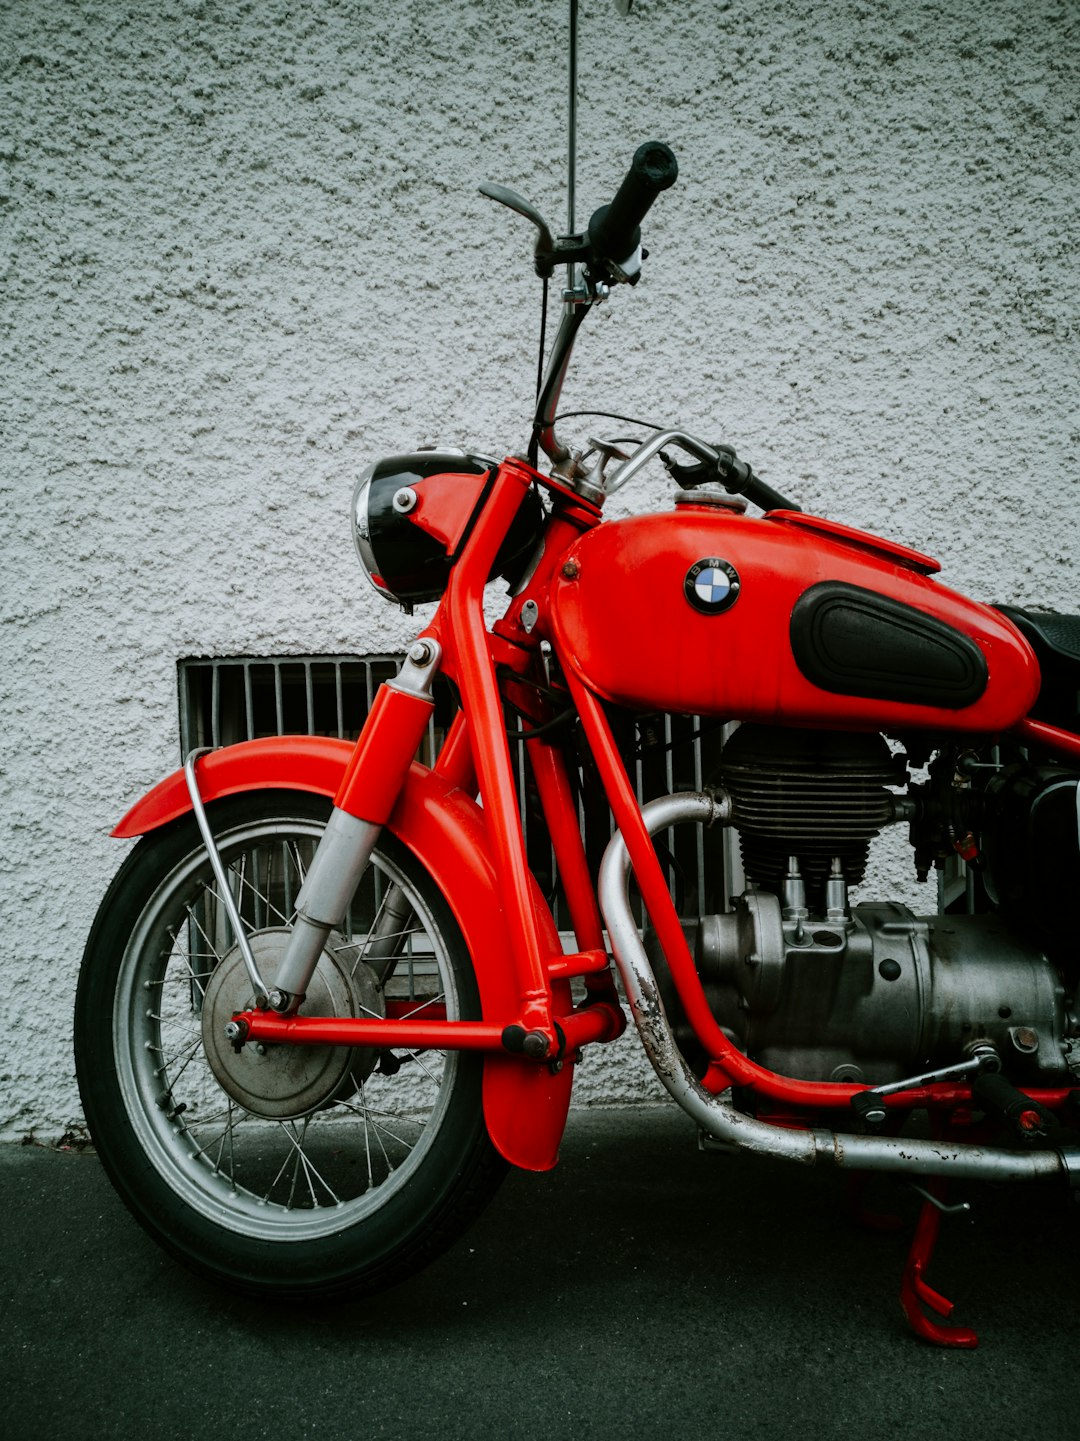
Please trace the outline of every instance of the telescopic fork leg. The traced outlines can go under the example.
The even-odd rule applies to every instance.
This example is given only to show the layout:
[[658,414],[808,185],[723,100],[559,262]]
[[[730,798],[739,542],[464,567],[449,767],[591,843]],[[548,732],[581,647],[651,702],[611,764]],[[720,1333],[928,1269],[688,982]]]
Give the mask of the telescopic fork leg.
[[421,637],[411,646],[397,675],[381,686],[334,799],[334,808],[297,898],[293,927],[270,1000],[271,1011],[292,1013],[301,1005],[330,931],[342,919],[400,793],[405,776],[435,708],[431,689],[441,661],[442,649],[432,637]]

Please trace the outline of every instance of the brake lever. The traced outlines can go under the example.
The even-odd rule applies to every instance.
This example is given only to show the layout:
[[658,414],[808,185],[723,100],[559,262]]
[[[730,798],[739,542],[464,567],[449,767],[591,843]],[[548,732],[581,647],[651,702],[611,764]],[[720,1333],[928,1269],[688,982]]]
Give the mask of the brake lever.
[[740,461],[732,448],[724,445],[713,446],[716,453],[715,461],[702,460],[694,464],[680,464],[661,451],[661,459],[672,476],[683,489],[693,489],[713,482],[718,483],[730,494],[741,495],[765,511],[778,509],[800,511],[801,507],[776,491],[758,478],[747,463]]
[[715,466],[705,461],[689,464],[682,464],[673,459],[666,451],[660,451],[660,458],[672,479],[683,489],[690,490],[707,484],[716,479]]
[[550,278],[557,265],[591,260],[592,252],[584,235],[564,236],[554,239],[545,219],[531,203],[511,188],[492,182],[482,182],[479,187],[480,193],[526,218],[537,228],[538,234],[534,251],[534,266],[537,275],[545,279]]

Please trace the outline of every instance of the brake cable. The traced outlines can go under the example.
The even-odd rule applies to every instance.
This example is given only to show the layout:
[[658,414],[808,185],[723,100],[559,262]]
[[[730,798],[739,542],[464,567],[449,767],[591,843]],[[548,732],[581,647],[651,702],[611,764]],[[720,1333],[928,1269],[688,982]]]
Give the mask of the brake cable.
[[539,399],[543,383],[545,356],[549,290],[549,277],[545,274],[542,278],[542,304],[537,379],[536,392],[536,398],[539,402]]

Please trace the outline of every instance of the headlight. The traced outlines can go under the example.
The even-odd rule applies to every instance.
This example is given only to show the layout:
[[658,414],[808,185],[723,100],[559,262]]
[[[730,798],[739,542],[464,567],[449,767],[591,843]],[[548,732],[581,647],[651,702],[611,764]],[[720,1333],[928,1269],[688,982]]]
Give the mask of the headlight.
[[[484,475],[497,463],[455,450],[412,452],[379,460],[364,470],[355,485],[352,502],[353,537],[361,566],[370,583],[383,597],[406,606],[439,599],[446,587],[452,562],[440,540],[409,521],[408,512],[396,509],[392,501],[397,493],[434,474]],[[535,488],[527,495],[498,554],[492,575],[514,576],[534,550],[543,522],[543,508]]]

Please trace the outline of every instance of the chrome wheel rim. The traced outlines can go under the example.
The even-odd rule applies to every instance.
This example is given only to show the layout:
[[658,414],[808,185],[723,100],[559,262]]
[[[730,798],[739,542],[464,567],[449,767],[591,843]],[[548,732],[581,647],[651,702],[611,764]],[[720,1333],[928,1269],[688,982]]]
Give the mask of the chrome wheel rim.
[[[355,1067],[340,1094],[305,1115],[287,1120],[266,1119],[247,1110],[218,1085],[202,1041],[202,1000],[215,969],[227,958],[236,942],[203,852],[189,854],[159,885],[141,914],[121,962],[114,1019],[114,1051],[123,1102],[141,1149],[175,1194],[205,1218],[245,1236],[294,1242],[332,1236],[384,1207],[422,1166],[446,1113],[460,1057],[455,1053],[397,1051],[386,1068]],[[391,943],[401,955],[385,989],[400,1014],[460,1016],[460,1001],[445,936],[415,885],[388,856],[376,853],[339,935],[351,964],[364,965],[370,937],[390,908],[407,919]],[[300,885],[323,826],[314,820],[296,819],[247,823],[218,837],[222,860],[250,934],[288,925]],[[385,951],[388,942],[384,923],[376,943]]]

